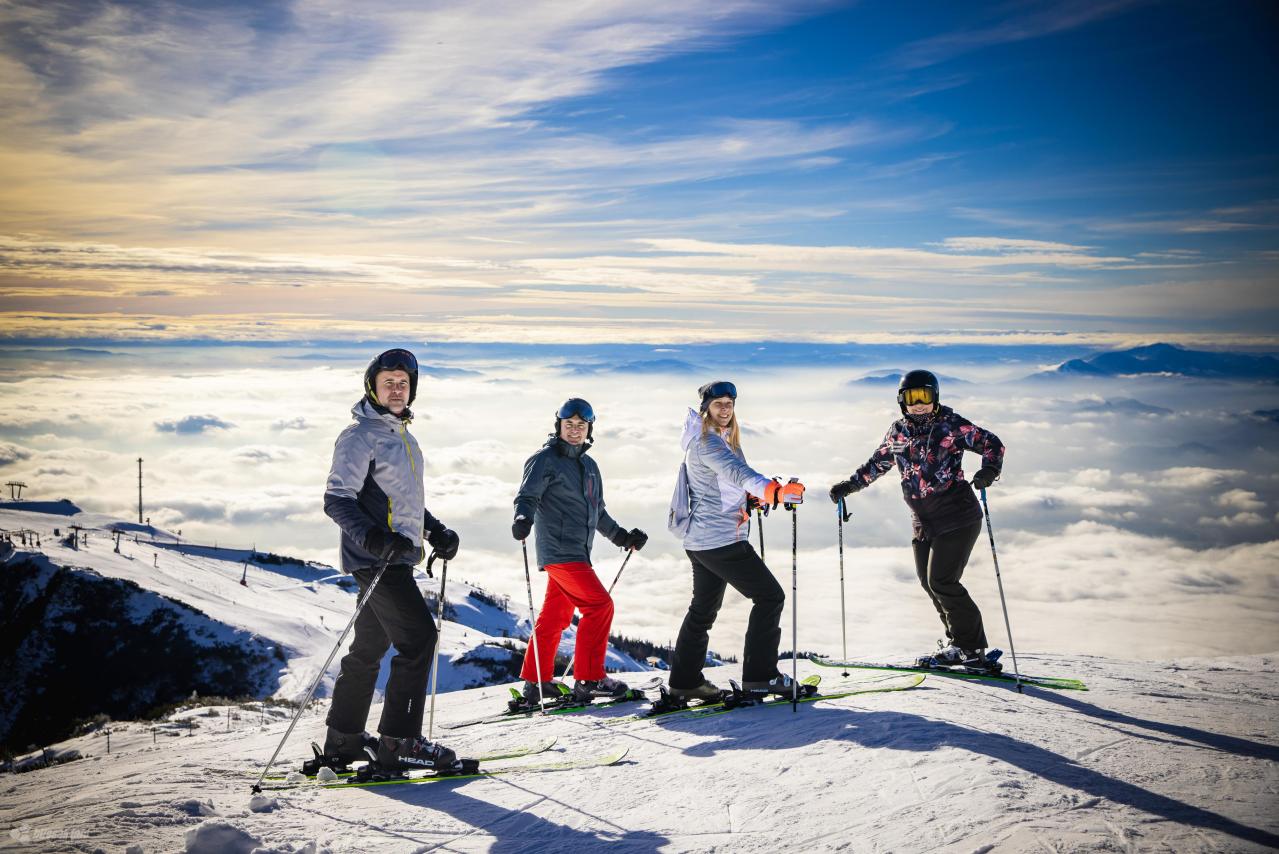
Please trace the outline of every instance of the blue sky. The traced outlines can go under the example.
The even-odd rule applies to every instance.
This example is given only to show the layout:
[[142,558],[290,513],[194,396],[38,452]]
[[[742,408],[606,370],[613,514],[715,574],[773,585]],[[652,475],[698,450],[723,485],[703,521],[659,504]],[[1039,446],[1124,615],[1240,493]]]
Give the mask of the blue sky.
[[1261,4],[1232,4],[1227,11],[1190,2],[768,4],[744,2],[621,3],[243,4],[106,3],[12,4],[0,10],[0,171],[0,337],[19,339],[274,340],[387,335],[409,324],[422,339],[483,341],[912,340],[931,337],[1057,339],[1114,345],[1153,340],[1274,346],[1278,211],[1275,16]]

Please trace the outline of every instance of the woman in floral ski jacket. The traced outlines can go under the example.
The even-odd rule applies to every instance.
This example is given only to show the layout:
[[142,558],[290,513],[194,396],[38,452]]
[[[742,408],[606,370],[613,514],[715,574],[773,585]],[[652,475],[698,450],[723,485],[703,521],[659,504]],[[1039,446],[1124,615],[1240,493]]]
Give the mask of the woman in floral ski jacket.
[[[981,613],[960,580],[982,526],[982,511],[973,491],[987,488],[1000,476],[1005,447],[993,433],[976,426],[939,402],[938,379],[929,371],[915,370],[904,375],[898,391],[898,402],[904,417],[893,423],[871,458],[847,480],[831,486],[830,497],[834,503],[864,488],[896,466],[900,472],[904,499],[912,511],[914,559],[920,583],[929,595],[944,625],[948,646],[924,658],[934,664],[998,669],[998,664],[986,661],[986,642]],[[980,453],[983,461],[969,488],[961,467],[964,450]]]

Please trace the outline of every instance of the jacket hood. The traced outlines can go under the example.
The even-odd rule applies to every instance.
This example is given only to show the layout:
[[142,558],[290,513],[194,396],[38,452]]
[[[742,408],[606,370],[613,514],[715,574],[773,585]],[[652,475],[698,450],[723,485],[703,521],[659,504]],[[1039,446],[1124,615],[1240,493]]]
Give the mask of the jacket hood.
[[683,431],[681,438],[681,449],[686,452],[693,441],[700,437],[702,429],[702,418],[695,410],[689,408],[684,424]]

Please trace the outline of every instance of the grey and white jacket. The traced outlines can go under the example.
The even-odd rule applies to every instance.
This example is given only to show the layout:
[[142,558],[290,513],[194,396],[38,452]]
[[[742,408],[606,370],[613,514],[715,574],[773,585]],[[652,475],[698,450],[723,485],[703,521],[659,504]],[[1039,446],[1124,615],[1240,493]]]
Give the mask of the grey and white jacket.
[[421,548],[424,534],[445,527],[425,509],[423,478],[424,458],[417,441],[407,430],[409,419],[378,411],[363,397],[351,410],[355,422],[344,429],[337,438],[324,496],[324,511],[341,528],[340,569],[348,573],[375,565],[380,557],[367,551],[363,545],[369,531],[375,526],[401,534]]
[[747,492],[762,499],[771,479],[759,473],[747,465],[743,452],[735,452],[718,432],[711,430],[702,435],[702,419],[696,411],[689,409],[681,441],[684,450],[690,496],[691,521],[683,543],[685,550],[694,551],[714,549],[748,539],[750,535],[749,515],[743,521]]

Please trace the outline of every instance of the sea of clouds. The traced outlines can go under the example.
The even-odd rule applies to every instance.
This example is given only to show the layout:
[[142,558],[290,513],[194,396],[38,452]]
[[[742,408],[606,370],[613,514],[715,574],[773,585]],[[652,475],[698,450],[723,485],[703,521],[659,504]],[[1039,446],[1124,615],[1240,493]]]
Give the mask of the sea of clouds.
[[[842,653],[836,514],[824,492],[866,460],[897,413],[893,382],[863,380],[869,375],[922,366],[944,375],[943,402],[1000,436],[1008,447],[1003,479],[988,492],[1009,615],[1018,650],[1145,658],[1279,650],[1279,535],[1278,392],[1274,383],[1209,381],[1174,376],[1031,378],[1069,353],[1035,348],[938,347],[841,352],[828,346],[723,345],[711,348],[570,348],[467,345],[415,348],[424,365],[412,429],[425,450],[428,507],[463,537],[452,573],[523,602],[523,564],[508,527],[524,460],[546,440],[557,405],[570,395],[588,398],[598,413],[593,454],[602,469],[609,512],[622,524],[648,530],[650,545],[632,559],[616,591],[615,631],[663,643],[674,639],[691,591],[687,557],[663,524],[677,466],[681,423],[702,381],[725,378],[737,381],[747,460],[763,473],[802,479],[811,490],[798,515],[799,649]],[[70,499],[86,510],[137,518],[137,457],[144,457],[144,516],[194,542],[249,547],[335,564],[338,532],[321,508],[332,445],[360,394],[362,368],[376,347],[122,347],[89,350],[8,350],[0,360],[0,475],[29,484],[23,498]],[[893,474],[849,500],[853,518],[844,528],[844,593],[849,655],[913,655],[930,649],[941,628],[913,573],[908,515]],[[984,612],[991,645],[1008,646],[989,543],[983,536],[964,579]],[[767,562],[789,593],[792,583],[791,518],[778,511],[764,521]],[[750,605],[730,591],[711,640],[714,650],[737,655]],[[599,537],[593,558],[606,585],[621,564],[621,553]],[[791,646],[788,609],[783,648]]]

